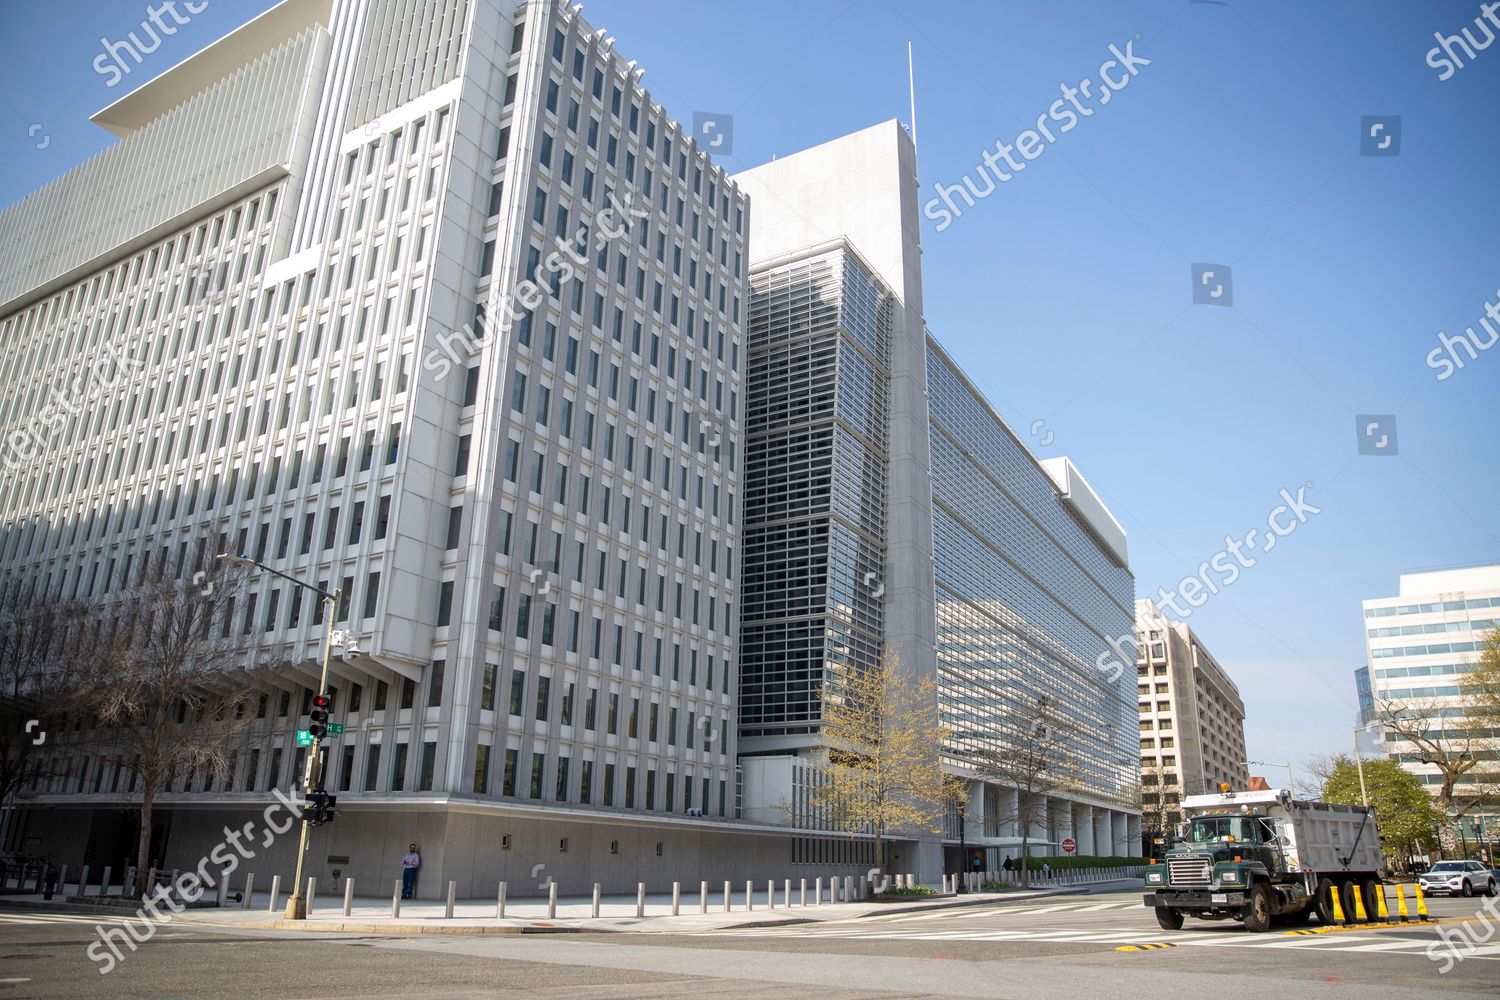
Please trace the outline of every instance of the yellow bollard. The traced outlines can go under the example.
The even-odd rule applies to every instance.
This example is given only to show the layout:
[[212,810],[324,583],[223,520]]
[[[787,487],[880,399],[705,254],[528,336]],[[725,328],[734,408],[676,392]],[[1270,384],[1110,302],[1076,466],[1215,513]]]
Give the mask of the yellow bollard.
[[1377,883],[1377,897],[1378,919],[1383,923],[1391,923],[1391,918],[1386,898],[1386,889],[1383,883]]
[[1404,923],[1410,921],[1410,916],[1404,891],[1404,885],[1398,883],[1396,887],[1398,895],[1398,914],[1400,922]]
[[1354,902],[1355,917],[1359,923],[1365,923],[1369,921],[1364,902],[1362,888],[1357,882],[1351,885]]
[[1423,893],[1419,883],[1414,885],[1414,891],[1416,906],[1416,914],[1417,920],[1422,921],[1428,920],[1428,912]]
[[1330,892],[1333,916],[1336,925],[1344,925],[1348,922],[1342,906],[1340,890],[1338,884],[1330,885]]

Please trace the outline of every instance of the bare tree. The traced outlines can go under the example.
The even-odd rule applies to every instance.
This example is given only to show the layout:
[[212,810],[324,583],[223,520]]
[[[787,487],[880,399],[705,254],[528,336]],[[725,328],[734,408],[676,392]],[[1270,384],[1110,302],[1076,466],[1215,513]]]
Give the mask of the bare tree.
[[1486,798],[1493,775],[1479,771],[1482,762],[1492,758],[1497,741],[1486,737],[1482,728],[1468,724],[1468,720],[1450,719],[1445,715],[1445,706],[1434,700],[1412,699],[1382,702],[1377,707],[1377,719],[1392,741],[1411,749],[1398,748],[1397,752],[1437,768],[1440,779],[1436,797],[1445,815],[1444,846],[1449,850],[1457,841],[1456,824]]
[[1013,809],[1001,808],[1000,819],[1004,822],[1016,822],[1020,828],[1022,885],[1029,886],[1029,839],[1031,826],[1045,824],[1048,795],[1076,785],[1081,772],[1075,753],[1079,737],[1077,726],[1056,704],[1050,696],[1041,695],[1012,702],[1002,715],[1001,728],[1005,734],[1004,742],[979,751],[974,762],[981,775],[1016,791],[1016,803]]
[[938,715],[935,683],[929,676],[916,681],[902,672],[898,652],[887,647],[876,666],[867,670],[849,669],[822,690],[822,727],[819,749],[821,777],[811,792],[812,805],[835,826],[850,834],[873,830],[876,870],[884,871],[883,845],[890,831],[902,830],[940,832],[944,812],[956,795],[953,782],[940,770],[940,752],[947,734]]
[[8,804],[15,793],[26,785],[51,775],[56,758],[46,740],[48,732],[59,733],[64,718],[77,708],[81,694],[80,681],[89,641],[85,604],[22,594],[19,586],[0,586],[0,805]]
[[204,774],[223,781],[230,765],[229,745],[249,726],[252,717],[245,709],[255,690],[245,667],[254,650],[244,634],[253,630],[249,607],[235,620],[235,595],[243,580],[243,572],[215,563],[212,573],[199,573],[191,583],[149,572],[137,588],[110,605],[113,622],[91,676],[99,735],[133,760],[140,783],[140,827],[134,892],[144,896],[149,865],[153,807],[158,793],[177,773]]
[[[1138,792],[1138,799],[1141,816],[1143,842],[1168,839],[1170,822],[1169,817],[1171,809],[1165,798],[1167,784],[1165,779],[1169,771],[1162,766],[1158,757],[1143,757]],[[1143,848],[1145,843],[1131,847],[1133,851]]]

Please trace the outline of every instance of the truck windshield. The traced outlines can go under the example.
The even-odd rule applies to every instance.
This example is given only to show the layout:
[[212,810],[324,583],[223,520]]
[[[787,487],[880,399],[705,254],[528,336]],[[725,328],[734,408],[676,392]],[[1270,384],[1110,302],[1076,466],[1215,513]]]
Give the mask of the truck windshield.
[[1193,820],[1190,827],[1188,839],[1194,843],[1227,842],[1227,838],[1232,837],[1234,842],[1258,843],[1261,839],[1259,825],[1253,817],[1226,817],[1200,817]]

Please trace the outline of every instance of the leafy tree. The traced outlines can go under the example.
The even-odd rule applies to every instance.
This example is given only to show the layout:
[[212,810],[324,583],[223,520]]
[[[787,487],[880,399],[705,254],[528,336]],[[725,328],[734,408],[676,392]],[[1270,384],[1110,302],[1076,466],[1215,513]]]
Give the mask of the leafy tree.
[[1075,749],[1080,735],[1076,724],[1047,694],[1012,702],[1002,714],[1000,725],[1005,735],[1003,743],[984,749],[977,754],[975,764],[980,774],[1016,791],[1015,809],[1001,810],[1000,821],[1017,823],[1021,832],[1020,857],[1023,887],[1029,885],[1028,843],[1031,826],[1046,824],[1048,796],[1078,783],[1080,771]]
[[819,748],[819,776],[811,791],[812,806],[837,828],[851,834],[870,830],[874,835],[875,868],[884,871],[884,841],[892,831],[941,831],[944,814],[956,797],[955,784],[941,771],[940,752],[948,732],[939,719],[935,683],[931,676],[916,680],[902,672],[899,654],[888,646],[875,666],[865,670],[850,668],[840,672],[822,691],[822,727]]
[[[1364,761],[1364,779],[1370,805],[1374,807],[1382,842],[1388,854],[1404,863],[1407,859],[1438,847],[1434,832],[1445,818],[1419,779],[1394,760],[1378,758]],[[1330,803],[1359,804],[1363,802],[1358,766],[1350,756],[1340,755],[1333,758],[1323,783],[1321,798]]]

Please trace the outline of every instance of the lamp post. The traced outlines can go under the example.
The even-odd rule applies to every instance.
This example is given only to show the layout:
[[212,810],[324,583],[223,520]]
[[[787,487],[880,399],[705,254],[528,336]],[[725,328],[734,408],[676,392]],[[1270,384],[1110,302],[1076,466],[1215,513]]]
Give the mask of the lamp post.
[[[335,615],[340,592],[338,587],[331,592],[292,577],[256,560],[223,552],[217,557],[222,561],[235,565],[256,567],[288,581],[300,588],[312,591],[320,596],[324,605],[324,632],[319,694],[327,694],[328,679]],[[309,841],[311,825],[304,809],[301,820],[295,872],[291,895],[287,902],[284,917],[289,920],[306,920],[306,899],[303,893],[304,864]],[[314,789],[321,776],[320,745],[323,737],[314,734],[304,774],[304,794]]]
[[1354,756],[1356,762],[1360,785],[1363,806],[1369,807],[1369,803],[1362,756],[1359,746],[1358,739],[1361,731],[1365,731],[1378,724],[1373,722],[1352,728]]

